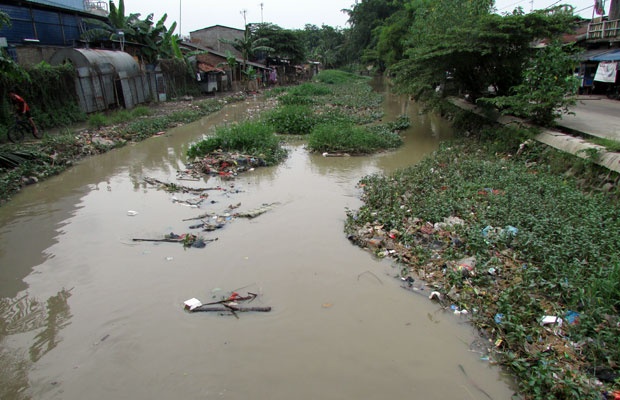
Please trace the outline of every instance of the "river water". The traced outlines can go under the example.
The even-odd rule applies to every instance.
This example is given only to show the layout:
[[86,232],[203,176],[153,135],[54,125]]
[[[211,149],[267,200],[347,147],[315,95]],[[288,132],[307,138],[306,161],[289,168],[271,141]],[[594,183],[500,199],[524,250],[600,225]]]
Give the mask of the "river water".
[[[260,98],[227,107],[222,112],[148,140],[87,159],[59,176],[27,188],[0,210],[0,399],[298,399],[509,399],[512,393],[508,378],[471,348],[476,336],[466,321],[428,301],[428,291],[412,292],[400,288],[396,266],[350,244],[343,232],[346,210],[361,206],[356,184],[363,175],[388,172],[417,162],[452,134],[448,123],[435,116],[421,113],[414,103],[386,92],[386,121],[406,112],[413,126],[404,133],[405,145],[397,151],[366,157],[325,157],[308,153],[301,142],[288,144],[289,157],[281,166],[257,169],[228,182],[213,178],[200,182],[175,181],[176,171],[182,169],[188,144],[218,124],[241,119],[260,105]],[[279,203],[270,211],[254,219],[236,219],[204,238],[219,238],[202,249],[185,249],[177,243],[133,242],[132,238],[161,238],[166,232],[186,233],[191,222],[182,221],[208,211],[220,212],[240,203],[239,211],[254,209],[265,203]],[[189,313],[183,310],[183,301],[194,297],[208,303],[234,292],[260,294],[253,306],[272,306],[271,313],[241,313],[238,318],[210,313]],[[198,210],[173,201],[173,196],[184,200],[188,195],[167,193],[144,183],[145,176],[186,185],[217,187]]]

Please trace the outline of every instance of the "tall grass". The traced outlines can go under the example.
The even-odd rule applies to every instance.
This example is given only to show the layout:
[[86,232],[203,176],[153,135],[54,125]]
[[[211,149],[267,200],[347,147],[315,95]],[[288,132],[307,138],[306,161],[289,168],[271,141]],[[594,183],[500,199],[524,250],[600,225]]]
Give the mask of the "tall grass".
[[263,159],[267,165],[275,165],[286,157],[286,152],[280,145],[279,139],[274,135],[271,127],[259,121],[247,121],[240,123],[227,126],[221,126],[217,128],[214,136],[205,139],[190,146],[187,152],[188,157],[192,158],[204,156],[217,150],[229,152],[238,152],[243,154],[257,157]]
[[346,122],[344,123],[335,123],[321,124],[316,126],[308,138],[308,148],[313,151],[322,152],[339,152],[357,154],[367,154],[381,150],[398,147],[403,142],[398,135],[386,129],[376,128],[370,129],[366,127],[358,126]]

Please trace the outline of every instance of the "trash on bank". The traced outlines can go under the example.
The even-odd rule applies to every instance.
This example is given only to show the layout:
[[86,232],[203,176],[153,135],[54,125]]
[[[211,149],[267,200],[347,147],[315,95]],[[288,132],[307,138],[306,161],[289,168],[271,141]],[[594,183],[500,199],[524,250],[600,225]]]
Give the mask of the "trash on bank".
[[236,177],[239,173],[249,171],[257,167],[266,166],[267,162],[261,158],[235,153],[217,151],[207,155],[200,160],[192,164],[192,168],[204,174],[215,175],[219,176],[224,179],[230,179]]
[[566,312],[565,319],[569,324],[570,325],[575,325],[579,324],[580,313],[570,310]]

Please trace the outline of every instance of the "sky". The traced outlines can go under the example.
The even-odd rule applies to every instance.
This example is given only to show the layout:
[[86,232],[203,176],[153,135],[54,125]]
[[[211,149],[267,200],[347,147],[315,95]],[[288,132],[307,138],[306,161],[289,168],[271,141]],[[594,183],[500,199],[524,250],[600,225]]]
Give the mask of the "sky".
[[[272,23],[286,29],[303,29],[306,24],[312,24],[320,27],[324,24],[334,27],[347,28],[348,16],[340,10],[352,8],[356,0],[234,0],[220,1],[198,0],[124,0],[127,14],[140,12],[142,19],[153,12],[155,21],[159,20],[167,12],[166,26],[170,27],[175,20],[177,24],[176,34],[181,29],[183,35],[187,35],[192,31],[215,25],[222,25],[242,29],[244,25],[244,12],[247,23],[263,22]],[[579,15],[585,18],[592,18],[594,0],[570,0],[566,1],[546,0],[496,0],[496,10],[501,13],[511,11],[516,7],[521,6],[527,13],[532,9],[542,9],[555,4],[569,4],[574,6]],[[606,0],[605,11],[608,13],[610,0]]]

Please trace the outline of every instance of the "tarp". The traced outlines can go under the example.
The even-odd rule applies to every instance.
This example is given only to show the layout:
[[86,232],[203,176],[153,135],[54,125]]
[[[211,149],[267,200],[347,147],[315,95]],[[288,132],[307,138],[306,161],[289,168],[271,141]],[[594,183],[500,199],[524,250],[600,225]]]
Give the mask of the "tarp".
[[611,50],[605,53],[596,56],[591,59],[591,60],[596,61],[620,61],[620,49],[614,49],[616,50]]
[[597,69],[594,79],[594,81],[604,82],[611,83],[615,83],[616,79],[617,71],[617,62],[600,62]]

